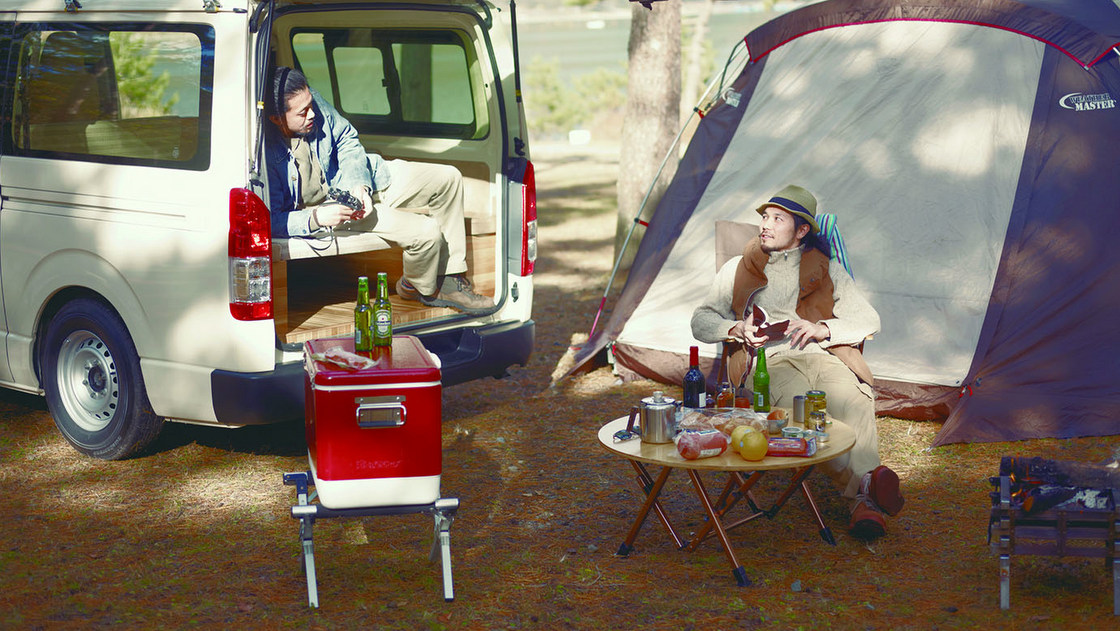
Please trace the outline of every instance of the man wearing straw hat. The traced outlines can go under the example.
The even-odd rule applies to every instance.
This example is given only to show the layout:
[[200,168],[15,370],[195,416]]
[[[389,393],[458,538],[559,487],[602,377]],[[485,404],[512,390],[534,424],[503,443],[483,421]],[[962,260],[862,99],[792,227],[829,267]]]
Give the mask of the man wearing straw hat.
[[[857,347],[880,328],[879,315],[854,284],[833,215],[817,214],[817,199],[804,188],[790,184],[756,209],[762,217],[759,236],[746,243],[743,254],[723,264],[704,302],[694,310],[691,323],[694,338],[709,343],[722,342],[729,347],[727,377],[734,383],[746,383],[749,357],[758,348],[765,346],[773,401],[778,407],[792,407],[793,397],[814,389],[826,391],[828,414],[853,427],[857,440],[851,452],[822,465],[843,488],[843,496],[853,499],[850,531],[855,537],[870,538],[881,536],[887,531],[884,515],[897,515],[904,503],[896,473],[880,464],[871,372]],[[752,314],[754,304],[762,308],[772,322],[790,321],[784,336],[774,339],[760,335]]]

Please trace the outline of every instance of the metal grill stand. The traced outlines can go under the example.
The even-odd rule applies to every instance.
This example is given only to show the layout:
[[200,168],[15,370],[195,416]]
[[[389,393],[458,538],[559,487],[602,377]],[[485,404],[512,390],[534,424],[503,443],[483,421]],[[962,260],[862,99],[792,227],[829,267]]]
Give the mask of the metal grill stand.
[[1103,490],[1109,497],[1108,508],[1087,508],[1073,503],[1035,512],[1024,509],[1021,502],[1014,501],[1014,477],[1007,475],[989,478],[1000,491],[992,493],[992,505],[989,526],[989,543],[991,552],[999,556],[1000,595],[1000,608],[1007,611],[1010,605],[1010,577],[1011,555],[1070,556],[1104,558],[1106,571],[1112,574],[1114,615],[1120,615],[1120,563],[1115,562],[1117,533],[1120,528],[1119,493],[1111,489]]
[[312,473],[308,471],[282,474],[284,485],[296,486],[298,503],[291,508],[291,516],[300,521],[299,535],[302,546],[302,563],[307,583],[309,606],[318,608],[319,604],[313,545],[313,526],[316,518],[377,516],[419,513],[429,513],[434,519],[433,541],[429,557],[434,562],[438,555],[441,563],[444,597],[445,601],[452,601],[454,597],[451,563],[449,529],[459,505],[458,498],[440,498],[431,504],[390,506],[342,509],[332,509],[314,502],[316,498]]

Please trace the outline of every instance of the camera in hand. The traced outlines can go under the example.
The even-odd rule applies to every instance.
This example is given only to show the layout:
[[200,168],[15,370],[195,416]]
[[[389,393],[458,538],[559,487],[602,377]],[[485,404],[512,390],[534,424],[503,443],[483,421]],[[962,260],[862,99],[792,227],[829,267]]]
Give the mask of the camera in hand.
[[331,188],[328,192],[328,199],[344,205],[354,211],[351,217],[352,220],[361,219],[365,214],[362,201],[349,192],[339,188]]

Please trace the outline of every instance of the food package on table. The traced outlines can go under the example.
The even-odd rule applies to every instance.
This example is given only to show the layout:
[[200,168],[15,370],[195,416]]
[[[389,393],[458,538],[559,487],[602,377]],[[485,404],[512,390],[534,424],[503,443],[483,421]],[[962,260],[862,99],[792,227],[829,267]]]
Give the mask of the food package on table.
[[818,444],[815,436],[806,438],[773,437],[769,438],[767,456],[787,457],[791,456],[798,457],[811,457],[815,455],[817,451]]
[[744,425],[748,425],[760,431],[765,432],[767,428],[767,422],[764,415],[760,415],[748,409],[742,408],[718,409],[697,409],[687,408],[679,420],[678,425],[681,430],[694,430],[715,429],[729,436],[735,428]]
[[686,430],[679,432],[674,439],[677,445],[678,452],[682,458],[689,460],[712,457],[722,454],[728,445],[728,437],[718,430],[712,429],[704,429],[700,430]]

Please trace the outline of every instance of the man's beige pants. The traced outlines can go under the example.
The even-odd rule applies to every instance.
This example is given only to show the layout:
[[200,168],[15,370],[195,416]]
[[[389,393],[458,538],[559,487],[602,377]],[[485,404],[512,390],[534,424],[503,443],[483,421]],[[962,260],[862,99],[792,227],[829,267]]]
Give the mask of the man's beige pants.
[[856,497],[862,475],[880,465],[873,393],[871,387],[859,381],[841,361],[831,354],[817,353],[799,353],[768,358],[767,366],[771,379],[771,393],[774,406],[792,408],[794,395],[803,395],[810,390],[825,391],[828,414],[852,427],[856,434],[855,445],[849,453],[819,465],[844,488],[843,495],[849,498]]
[[346,230],[366,230],[404,249],[403,260],[403,275],[422,294],[430,296],[438,293],[437,276],[463,273],[467,271],[462,175],[454,166],[398,160],[384,162],[391,173],[391,183],[387,189],[374,192],[374,212],[359,220],[346,225]]

